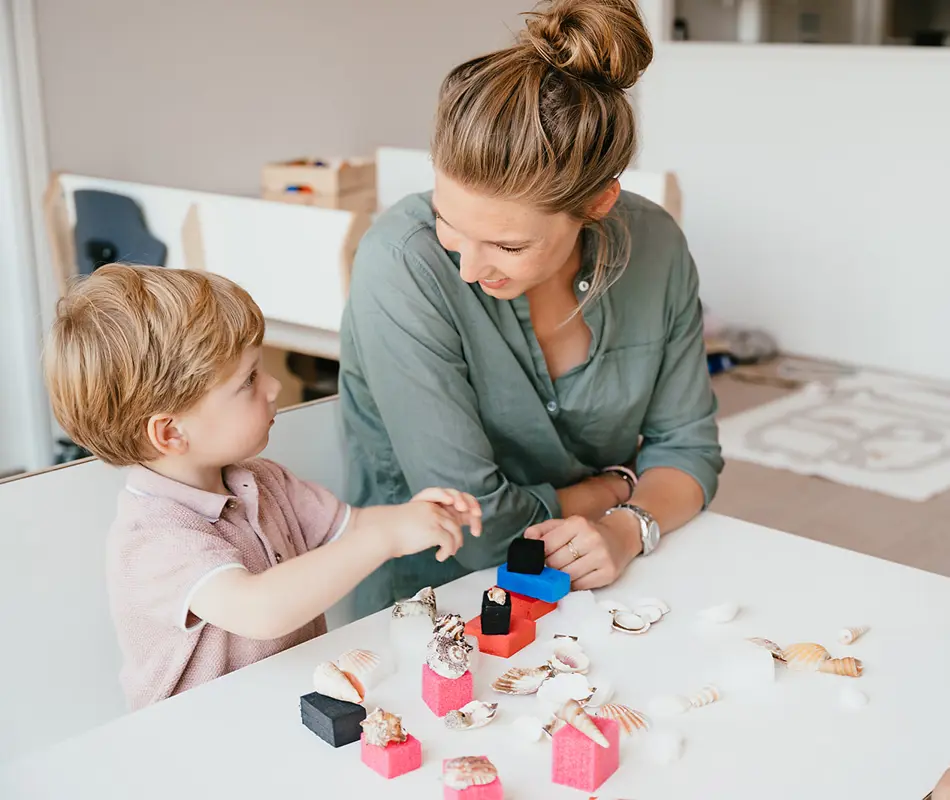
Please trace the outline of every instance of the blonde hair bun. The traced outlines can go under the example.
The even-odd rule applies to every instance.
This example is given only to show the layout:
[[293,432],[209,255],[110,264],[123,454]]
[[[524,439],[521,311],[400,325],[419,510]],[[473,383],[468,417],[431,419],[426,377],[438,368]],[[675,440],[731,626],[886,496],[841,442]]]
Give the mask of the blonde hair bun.
[[634,86],[653,59],[653,46],[635,0],[546,0],[527,14],[526,30],[520,36],[522,46],[532,50],[551,66],[585,82],[623,91]]

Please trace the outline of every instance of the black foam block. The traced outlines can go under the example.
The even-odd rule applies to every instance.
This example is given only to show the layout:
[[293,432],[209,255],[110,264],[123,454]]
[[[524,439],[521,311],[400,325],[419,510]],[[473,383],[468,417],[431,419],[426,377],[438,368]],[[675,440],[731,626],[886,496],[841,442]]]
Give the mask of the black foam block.
[[490,601],[488,597],[488,589],[483,593],[481,617],[481,630],[484,635],[507,635],[510,631],[512,604],[510,592],[506,592],[506,601],[504,605],[499,605]]
[[523,574],[540,575],[545,565],[545,552],[544,543],[539,540],[531,540],[520,537],[513,540],[509,546],[507,563],[509,572]]
[[360,705],[331,698],[316,692],[300,697],[301,720],[305,726],[333,747],[339,747],[359,741],[362,731],[360,723],[367,717],[366,709]]

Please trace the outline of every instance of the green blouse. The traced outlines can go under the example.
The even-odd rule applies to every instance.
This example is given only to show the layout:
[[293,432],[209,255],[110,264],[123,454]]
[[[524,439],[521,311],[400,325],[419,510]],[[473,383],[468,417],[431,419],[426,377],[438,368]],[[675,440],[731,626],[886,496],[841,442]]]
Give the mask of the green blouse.
[[[438,242],[429,194],[409,196],[382,215],[364,237],[357,252],[341,335],[340,393],[348,453],[348,501],[356,506],[403,503],[426,486],[447,486],[470,492],[483,504],[484,530],[480,539],[468,536],[456,557],[439,564],[430,551],[388,562],[360,586],[357,595],[360,614],[375,611],[428,585],[437,586],[473,571],[503,563],[509,542],[531,525],[561,515],[556,489],[577,483],[609,465],[635,463],[638,474],[653,467],[674,467],[696,478],[708,503],[714,496],[722,463],[714,414],[717,409],[706,365],[697,272],[680,228],[664,210],[641,197],[623,191],[613,219],[628,229],[632,242],[629,265],[605,293],[582,307],[592,338],[588,361],[552,381],[530,320],[528,299],[497,300],[459,278],[457,254],[445,251]],[[573,283],[579,302],[590,289],[597,235],[585,233],[582,266]]]

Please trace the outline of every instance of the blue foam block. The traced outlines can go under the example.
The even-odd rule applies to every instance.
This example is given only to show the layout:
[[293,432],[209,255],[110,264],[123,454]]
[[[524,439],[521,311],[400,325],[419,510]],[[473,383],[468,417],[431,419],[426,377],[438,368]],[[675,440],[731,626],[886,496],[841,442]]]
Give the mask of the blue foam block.
[[549,603],[556,603],[570,592],[571,579],[569,574],[546,566],[540,575],[535,575],[509,572],[506,564],[501,564],[497,570],[496,584],[501,588]]

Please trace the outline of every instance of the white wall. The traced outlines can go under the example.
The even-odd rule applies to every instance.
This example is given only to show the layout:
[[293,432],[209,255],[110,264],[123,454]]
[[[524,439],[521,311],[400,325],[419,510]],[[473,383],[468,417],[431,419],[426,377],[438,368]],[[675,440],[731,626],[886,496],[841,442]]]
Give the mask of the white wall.
[[260,167],[265,161],[300,155],[369,154],[379,145],[427,147],[438,87],[444,74],[456,63],[508,43],[519,24],[518,13],[531,7],[532,0],[345,0],[169,0],[147,3],[124,0],[36,0],[51,168],[80,174],[227,193],[258,194]]
[[639,167],[652,170],[673,169],[680,178],[684,199],[684,224],[701,272],[704,299],[725,319],[772,330],[786,350],[950,379],[946,342],[950,339],[950,239],[947,234],[947,188],[950,184],[950,104],[939,100],[937,87],[950,85],[950,61],[942,51],[889,48],[693,45],[662,44],[639,92],[643,149]]
[[690,40],[695,41],[737,41],[738,8],[738,0],[731,5],[727,5],[720,0],[676,0],[676,16],[685,18],[688,24]]

